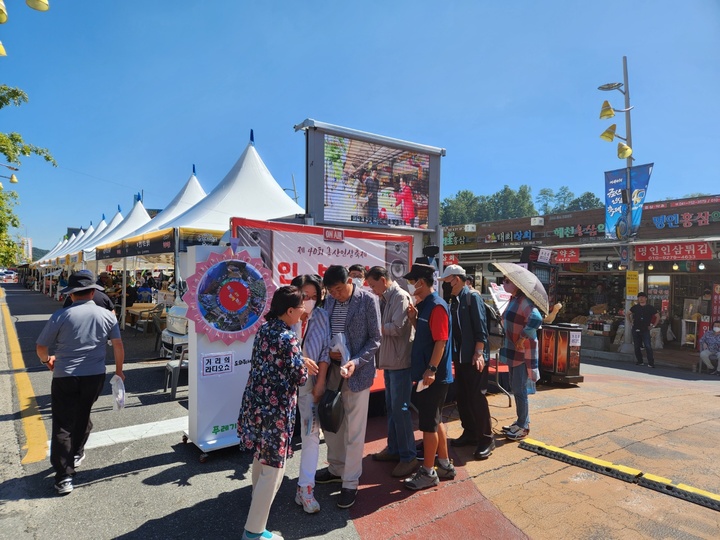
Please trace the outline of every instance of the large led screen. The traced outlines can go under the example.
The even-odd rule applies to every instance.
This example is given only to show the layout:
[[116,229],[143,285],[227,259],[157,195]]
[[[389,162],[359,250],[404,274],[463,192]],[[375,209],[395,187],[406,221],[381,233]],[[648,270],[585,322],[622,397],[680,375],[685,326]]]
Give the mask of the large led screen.
[[430,155],[412,152],[326,133],[324,133],[324,220],[330,222],[428,229],[428,221]]

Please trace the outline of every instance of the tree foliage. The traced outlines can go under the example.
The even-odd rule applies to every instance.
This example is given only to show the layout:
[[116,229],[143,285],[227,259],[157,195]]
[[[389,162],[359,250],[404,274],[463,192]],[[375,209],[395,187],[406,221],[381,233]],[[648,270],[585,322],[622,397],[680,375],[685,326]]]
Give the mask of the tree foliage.
[[540,213],[544,215],[572,211],[579,211],[603,207],[603,203],[597,196],[590,192],[586,192],[576,198],[574,194],[567,186],[561,186],[556,193],[551,188],[544,188],[540,190],[536,200],[539,206]]
[[[16,264],[22,252],[22,248],[10,234],[10,227],[19,227],[20,222],[14,211],[15,206],[19,203],[17,192],[0,189],[0,266],[11,266]],[[0,152],[5,158],[7,162],[17,165],[21,164],[21,156],[37,155],[57,167],[55,159],[47,149],[25,142],[21,135],[15,132],[7,133],[0,132]],[[27,94],[19,88],[13,88],[6,85],[0,85],[0,109],[9,106],[19,106],[29,101]]]
[[483,195],[479,196],[468,190],[460,190],[455,197],[450,197],[441,201],[440,218],[442,225],[451,225],[508,219],[536,215],[532,199],[530,186],[523,185],[516,191],[506,185],[503,189],[492,195]]

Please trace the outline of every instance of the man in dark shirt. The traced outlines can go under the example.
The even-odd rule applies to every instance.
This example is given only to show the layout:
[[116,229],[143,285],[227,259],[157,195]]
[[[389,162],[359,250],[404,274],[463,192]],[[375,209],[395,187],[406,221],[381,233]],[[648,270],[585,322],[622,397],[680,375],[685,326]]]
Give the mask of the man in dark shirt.
[[637,360],[636,365],[644,365],[641,348],[641,344],[644,345],[648,359],[648,365],[654,369],[654,356],[652,350],[651,343],[650,330],[656,326],[658,312],[655,307],[647,303],[647,294],[641,291],[638,295],[638,304],[635,304],[630,310],[629,318],[632,325],[632,332],[635,354]]
[[[96,304],[108,310],[114,312],[114,303],[102,290],[95,290],[92,301]],[[95,279],[92,271],[85,269],[77,272],[78,275],[85,276],[94,281]],[[69,307],[73,302],[71,295],[68,295],[62,307],[65,308]]]

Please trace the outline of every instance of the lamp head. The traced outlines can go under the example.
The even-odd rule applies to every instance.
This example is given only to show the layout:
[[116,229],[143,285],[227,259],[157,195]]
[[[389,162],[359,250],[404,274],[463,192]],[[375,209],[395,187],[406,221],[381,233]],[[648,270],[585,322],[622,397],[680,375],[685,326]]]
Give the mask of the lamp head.
[[652,263],[648,264],[647,269],[647,270],[651,271],[654,270],[654,266]]
[[705,269],[705,266],[703,262],[700,262],[698,266],[698,270],[702,270],[701,271]]
[[607,119],[612,118],[616,115],[614,110],[609,103],[607,100],[603,102],[601,109],[600,115],[600,119]]
[[679,265],[677,263],[673,263],[672,269],[675,271],[677,271],[679,269]]
[[0,24],[3,24],[7,22],[8,18],[7,12],[5,4],[3,0],[0,0]]
[[10,177],[10,183],[16,184],[17,182],[18,184],[18,180],[15,174],[13,172]]
[[629,158],[632,154],[632,149],[627,145],[623,143],[618,143],[618,150],[617,154],[619,159],[625,159]]
[[0,56],[7,56],[6,49],[5,51],[4,45],[3,47],[1,40],[0,42]]
[[616,131],[617,125],[613,124],[605,130],[600,136],[601,139],[608,142],[613,142],[613,141],[616,136]]
[[622,91],[621,89],[623,85],[623,83],[615,82],[617,83],[610,83],[604,84],[598,87],[598,90],[605,91],[619,90]]
[[26,4],[31,8],[40,11],[48,11],[50,7],[49,4],[49,0],[26,0]]

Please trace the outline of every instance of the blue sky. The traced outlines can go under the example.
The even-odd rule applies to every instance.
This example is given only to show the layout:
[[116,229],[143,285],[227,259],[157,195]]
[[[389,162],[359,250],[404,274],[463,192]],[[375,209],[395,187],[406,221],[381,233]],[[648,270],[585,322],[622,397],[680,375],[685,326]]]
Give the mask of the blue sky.
[[[655,162],[647,200],[674,198],[695,192],[716,193],[720,163],[720,3],[715,0],[645,0],[592,2],[549,0],[384,1],[344,2],[316,1],[223,2],[175,0],[105,2],[51,0],[50,12],[31,11],[22,0],[9,0],[9,21],[0,27],[0,37],[9,55],[0,59],[0,82],[26,90],[31,101],[22,107],[2,109],[0,131],[19,131],[28,142],[51,149],[60,167],[54,168],[37,157],[25,158],[18,176],[20,234],[31,236],[35,247],[51,249],[69,227],[84,227],[113,216],[119,203],[125,215],[131,208],[133,194],[144,189],[146,208],[164,208],[188,178],[195,163],[200,183],[209,193],[239,158],[254,128],[257,150],[281,186],[290,187],[294,173],[304,203],[304,137],[292,127],[307,118],[448,149],[442,164],[441,198],[465,189],[487,195],[507,186],[531,185],[534,197],[542,189],[567,185],[578,195],[588,190],[602,196],[603,172],[624,166],[615,154],[617,144],[601,141],[598,136],[611,122],[598,120],[603,99],[622,109],[623,95],[597,91],[600,84],[622,80],[622,56],[628,57],[635,164]],[[619,115],[618,134],[625,134],[623,115]]]

